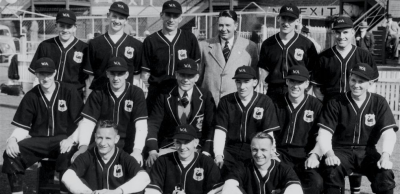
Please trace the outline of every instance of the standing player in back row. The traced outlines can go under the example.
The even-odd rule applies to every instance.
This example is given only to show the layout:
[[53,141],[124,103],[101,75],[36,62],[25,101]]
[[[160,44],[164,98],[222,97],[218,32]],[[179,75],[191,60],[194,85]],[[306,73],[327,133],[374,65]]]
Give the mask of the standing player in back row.
[[176,84],[175,74],[177,61],[188,58],[192,59],[198,64],[200,60],[200,48],[196,37],[190,32],[185,31],[177,28],[182,19],[182,7],[177,1],[166,1],[163,5],[162,12],[159,14],[163,23],[163,28],[159,31],[152,34],[145,39],[143,45],[143,51],[141,67],[142,73],[142,78],[150,76],[148,80],[149,84],[147,102],[154,102],[158,93],[163,92],[169,92],[172,87]]
[[33,58],[29,68],[29,71],[35,74],[35,62],[39,59],[45,57],[52,59],[55,63],[57,72],[56,75],[55,80],[74,85],[82,94],[85,83],[87,76],[83,71],[83,67],[86,62],[88,45],[75,37],[74,34],[77,28],[75,23],[76,19],[74,12],[67,10],[61,10],[56,17],[56,26],[59,36],[45,40],[40,44]]
[[342,17],[337,18],[333,25],[333,29],[335,32],[336,45],[328,49],[321,53],[314,69],[312,79],[314,92],[317,98],[326,102],[331,98],[341,93],[346,93],[349,89],[348,79],[350,74],[350,70],[358,63],[365,63],[372,67],[373,71],[373,76],[372,78],[374,81],[378,79],[379,75],[375,62],[371,54],[366,50],[352,44],[354,38],[355,32],[351,18],[342,16]]
[[89,53],[88,51],[89,62],[84,67],[84,71],[90,75],[91,84],[90,89],[96,89],[101,87],[108,82],[106,75],[106,70],[107,64],[112,57],[122,57],[127,62],[129,75],[127,81],[132,84],[133,82],[133,75],[139,73],[139,69],[138,66],[140,62],[142,43],[136,39],[124,33],[124,27],[127,23],[127,19],[129,15],[129,8],[124,2],[114,2],[110,7],[107,17],[110,22],[108,30],[105,34],[95,38],[89,42]]
[[287,74],[290,67],[301,65],[307,67],[308,71],[312,71],[317,57],[317,52],[313,43],[307,38],[295,32],[295,28],[299,21],[299,9],[293,5],[285,5],[281,7],[279,16],[280,32],[274,35],[263,42],[260,53],[260,59],[258,63],[261,73],[260,81],[264,84],[268,84],[267,95],[273,98],[283,95],[287,90],[284,78]]

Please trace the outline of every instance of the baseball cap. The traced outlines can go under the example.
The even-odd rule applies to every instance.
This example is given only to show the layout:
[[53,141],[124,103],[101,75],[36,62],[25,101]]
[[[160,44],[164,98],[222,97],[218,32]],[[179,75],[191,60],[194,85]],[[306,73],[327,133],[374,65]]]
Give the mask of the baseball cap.
[[109,11],[112,11],[120,14],[127,17],[129,16],[129,7],[123,2],[115,2],[110,6]]
[[115,57],[111,58],[108,62],[107,67],[107,71],[128,71],[128,67],[126,62],[125,59],[124,59],[120,57]]
[[162,12],[175,13],[182,14],[182,8],[180,3],[176,1],[167,1],[163,4],[162,11]]
[[374,69],[373,71],[372,67],[365,63],[357,63],[351,70],[351,74],[354,74],[359,76],[369,81],[372,80],[373,80],[374,73]]
[[237,15],[235,11],[229,10],[225,10],[220,12],[218,17],[227,17],[232,18],[236,23],[237,21]]
[[231,79],[257,79],[257,75],[255,70],[250,66],[242,66],[238,68],[237,69],[233,78]]
[[198,66],[196,62],[193,59],[187,58],[179,61],[178,60],[177,66],[177,70],[175,70],[179,73],[192,74],[198,74]]
[[306,26],[303,26],[301,30],[301,32],[308,33],[310,33],[309,27],[308,29]]
[[285,5],[281,7],[280,11],[279,16],[286,16],[294,18],[299,18],[300,11],[299,11],[298,7],[291,4],[287,5]]
[[305,81],[309,79],[309,73],[308,69],[305,66],[297,65],[290,68],[289,68],[287,76],[286,75],[285,79],[290,79],[298,81]]
[[76,17],[75,13],[69,10],[62,10],[60,11],[59,11],[56,17],[56,23],[63,23],[67,24],[74,25],[76,21]]
[[349,28],[353,28],[353,22],[350,17],[341,16],[337,18],[334,22],[332,30],[333,29],[338,29]]
[[35,73],[39,73],[43,72],[50,73],[54,73],[56,69],[54,61],[52,59],[45,57],[38,59],[35,63]]
[[186,124],[184,125],[177,126],[174,134],[173,139],[191,140],[192,140],[199,137],[197,137],[197,132],[195,128],[191,125]]

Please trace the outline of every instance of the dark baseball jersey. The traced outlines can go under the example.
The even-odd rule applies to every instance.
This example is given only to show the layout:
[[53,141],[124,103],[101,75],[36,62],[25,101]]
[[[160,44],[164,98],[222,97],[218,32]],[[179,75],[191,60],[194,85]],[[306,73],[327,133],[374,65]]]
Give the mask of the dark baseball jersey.
[[218,167],[215,163],[212,158],[196,152],[192,161],[185,167],[182,165],[177,152],[172,152],[158,158],[152,167],[150,173],[151,182],[146,188],[154,189],[162,193],[173,193],[177,186],[187,194],[202,194],[207,193],[212,190],[212,189],[222,185],[222,180],[220,180],[220,172]]
[[199,45],[196,37],[190,32],[178,29],[177,33],[171,43],[164,35],[161,30],[152,34],[145,39],[143,45],[143,50],[142,61],[141,66],[142,70],[150,72],[150,77],[148,81],[151,85],[156,85],[164,81],[168,80],[175,79],[176,64],[178,60],[181,60],[186,58],[190,58],[194,60],[198,63],[201,55]]
[[142,44],[140,41],[124,33],[120,39],[115,43],[111,39],[107,31],[107,33],[95,38],[89,42],[88,57],[88,63],[85,64],[84,69],[85,72],[94,76],[93,83],[92,81],[91,89],[95,89],[101,87],[108,82],[108,78],[106,76],[106,70],[107,64],[110,59],[114,57],[121,57],[125,59],[127,63],[129,71],[129,76],[127,79],[128,82],[133,83],[133,75],[139,73],[140,69],[138,68],[141,60]]
[[398,129],[394,117],[385,98],[377,94],[374,94],[367,92],[367,96],[361,107],[359,108],[351,96],[351,91],[339,95],[331,99],[324,107],[317,125],[333,134],[332,141],[333,147],[348,146],[375,146],[383,132],[388,129],[393,128],[396,132]]
[[80,155],[79,155],[71,165],[69,169],[73,170],[79,178],[83,179],[82,181],[92,190],[98,190],[107,189],[112,190],[117,188],[125,183],[134,177],[140,172],[146,172],[140,166],[136,160],[131,156],[117,147],[115,148],[115,152],[108,162],[104,163],[103,159],[101,157],[98,152],[98,148],[95,147]]
[[220,101],[215,119],[215,128],[223,131],[227,133],[226,144],[235,143],[250,143],[251,141],[252,135],[258,132],[263,131],[271,132],[280,129],[275,110],[274,105],[271,99],[265,95],[255,92],[250,102],[245,107],[242,103],[237,92],[222,97]]
[[82,41],[76,38],[65,48],[63,46],[58,36],[53,38],[48,39],[40,43],[30,65],[29,70],[30,72],[35,73],[35,61],[43,57],[47,57],[52,59],[56,66],[57,73],[54,80],[56,80],[71,84],[78,88],[83,88],[85,84],[86,75],[83,71],[83,67],[87,62],[87,55],[88,45]]
[[48,100],[39,85],[36,86],[26,94],[19,105],[11,124],[29,131],[29,135],[33,137],[46,136],[69,135],[73,133],[77,126],[77,122],[81,119],[80,114],[83,106],[83,102],[78,91],[74,87],[55,81],[55,89],[50,100]]
[[269,72],[269,74],[265,81],[271,84],[285,84],[284,76],[286,77],[289,68],[298,65],[306,66],[309,71],[312,71],[316,59],[318,54],[313,43],[307,38],[299,34],[295,33],[294,37],[293,37],[285,46],[280,38],[279,33],[277,33],[264,41],[261,47],[260,55],[260,59],[258,63],[258,67],[264,69]]
[[311,149],[315,146],[316,141],[315,141],[318,131],[318,127],[316,124],[316,120],[318,117],[322,108],[322,104],[319,100],[314,97],[307,94],[304,97],[303,101],[295,108],[294,107],[288,96],[290,94],[287,94],[281,98],[277,98],[275,102],[274,102],[278,120],[282,130],[274,131],[274,135],[276,142],[277,147],[299,147]]
[[[178,88],[176,85],[168,94],[161,94],[157,97],[156,102],[151,103],[152,107],[149,107],[148,134],[146,144],[149,150],[157,150],[162,147],[172,145],[173,141],[172,137],[174,134],[177,126],[182,125],[181,121],[178,114],[178,106],[180,98]],[[198,138],[200,139],[200,145],[202,146],[202,150],[211,153],[211,147],[214,129],[212,124],[216,107],[211,93],[207,90],[194,86],[191,98],[191,105],[190,103],[191,110],[188,116],[188,124],[192,125],[197,131]]]
[[321,53],[318,60],[315,68],[312,74],[312,82],[320,86],[322,94],[330,98],[340,93],[344,93],[350,90],[349,88],[348,81],[351,69],[358,63],[367,63],[375,70],[373,79],[378,79],[379,75],[378,69],[372,56],[369,52],[354,45],[352,45],[352,49],[344,59],[342,57],[336,48],[336,46],[330,48]]
[[109,83],[105,85],[100,89],[92,91],[86,103],[82,112],[82,116],[96,123],[99,120],[113,120],[117,127],[119,134],[122,138],[131,137],[133,129],[134,131],[136,121],[148,118],[147,114],[147,110],[146,103],[143,91],[139,88],[128,82],[127,81],[125,91],[118,97],[116,97]]
[[300,182],[295,172],[291,167],[272,159],[266,175],[263,177],[258,169],[254,164],[254,161],[251,159],[244,163],[239,163],[235,169],[228,175],[227,179],[233,179],[238,181],[240,186],[246,193],[251,194],[269,194],[274,193],[278,191],[284,191],[287,187],[291,185],[296,184],[300,185]]

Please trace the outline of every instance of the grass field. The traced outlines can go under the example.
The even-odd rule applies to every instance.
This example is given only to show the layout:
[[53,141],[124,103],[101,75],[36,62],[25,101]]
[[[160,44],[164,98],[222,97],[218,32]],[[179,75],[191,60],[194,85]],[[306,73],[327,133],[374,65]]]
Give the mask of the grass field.
[[[6,141],[12,132],[14,127],[10,124],[20,101],[21,101],[22,97],[8,96],[0,94],[0,153],[3,153],[6,147]],[[25,178],[24,193],[29,194],[33,194],[37,193],[36,190],[36,168],[35,166],[27,170]],[[400,183],[400,136],[398,132],[397,134],[398,140],[396,144],[395,150],[391,159],[394,164],[394,171],[396,178],[396,184]],[[6,194],[10,193],[10,189],[8,185],[8,181],[6,175],[0,172],[0,194]],[[367,194],[372,193],[369,181],[364,176],[361,190],[363,194]],[[7,83],[7,68],[3,66],[0,66],[0,83]],[[395,193],[400,193],[400,187],[396,187],[394,194]],[[3,157],[0,157],[0,168],[2,167],[3,161]],[[346,186],[347,190],[346,193],[350,193],[348,183]]]

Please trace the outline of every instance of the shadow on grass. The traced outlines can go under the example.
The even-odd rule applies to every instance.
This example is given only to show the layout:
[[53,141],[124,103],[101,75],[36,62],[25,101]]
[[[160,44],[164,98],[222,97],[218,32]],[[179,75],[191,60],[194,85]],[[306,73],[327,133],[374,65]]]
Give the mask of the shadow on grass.
[[[26,194],[37,194],[36,189],[37,191],[37,165],[33,165],[32,167],[27,169],[25,173],[23,185],[23,193]],[[7,175],[3,173],[0,173],[0,193],[3,194],[10,194],[11,192],[9,184],[7,177]],[[0,169],[2,169],[2,167],[4,166],[0,165]]]
[[1,107],[12,109],[17,109],[18,107],[19,106],[5,104],[0,104],[0,108]]

